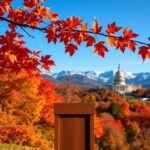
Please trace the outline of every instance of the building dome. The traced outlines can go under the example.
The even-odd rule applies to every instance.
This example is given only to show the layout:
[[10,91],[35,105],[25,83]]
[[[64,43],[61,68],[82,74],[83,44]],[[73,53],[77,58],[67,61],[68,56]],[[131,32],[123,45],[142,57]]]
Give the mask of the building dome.
[[114,81],[114,85],[126,85],[124,76],[123,72],[120,71],[120,66],[119,64],[118,70],[115,75]]

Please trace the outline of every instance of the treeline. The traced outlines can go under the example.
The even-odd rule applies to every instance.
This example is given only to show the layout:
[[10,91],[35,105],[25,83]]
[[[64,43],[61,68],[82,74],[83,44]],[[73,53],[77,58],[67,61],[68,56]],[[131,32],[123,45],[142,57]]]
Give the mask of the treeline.
[[133,92],[133,94],[136,98],[147,97],[145,98],[150,98],[150,88],[144,88],[140,89],[136,90],[138,91]]

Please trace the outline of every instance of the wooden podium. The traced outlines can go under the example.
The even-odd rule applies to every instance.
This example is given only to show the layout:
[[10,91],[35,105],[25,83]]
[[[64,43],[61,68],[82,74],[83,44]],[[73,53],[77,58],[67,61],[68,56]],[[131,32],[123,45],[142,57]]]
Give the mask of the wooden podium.
[[94,150],[94,104],[73,103],[59,104],[59,103],[54,105],[55,121],[55,150]]

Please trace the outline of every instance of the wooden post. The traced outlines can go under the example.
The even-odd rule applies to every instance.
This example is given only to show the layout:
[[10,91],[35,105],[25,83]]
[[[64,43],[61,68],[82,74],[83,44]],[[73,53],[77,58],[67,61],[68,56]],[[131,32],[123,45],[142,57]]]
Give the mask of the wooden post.
[[68,103],[64,104],[55,104],[54,108],[55,118],[55,150],[94,150],[94,104],[73,103],[72,103]]

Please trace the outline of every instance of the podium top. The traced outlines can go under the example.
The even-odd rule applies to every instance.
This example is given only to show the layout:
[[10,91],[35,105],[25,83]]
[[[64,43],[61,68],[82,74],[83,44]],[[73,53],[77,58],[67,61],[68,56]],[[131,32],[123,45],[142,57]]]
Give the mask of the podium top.
[[93,115],[95,110],[95,106],[94,104],[84,103],[55,103],[54,106],[54,114],[57,115]]

